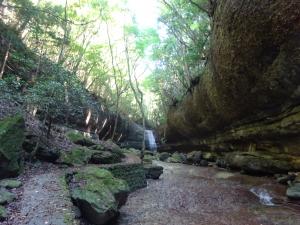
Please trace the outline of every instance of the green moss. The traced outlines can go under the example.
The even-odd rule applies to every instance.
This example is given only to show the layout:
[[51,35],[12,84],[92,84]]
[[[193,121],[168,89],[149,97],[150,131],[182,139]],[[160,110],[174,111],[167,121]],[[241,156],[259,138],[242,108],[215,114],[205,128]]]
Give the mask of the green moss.
[[161,161],[165,161],[172,155],[169,153],[165,152],[161,152],[159,155],[159,160]]
[[8,117],[1,121],[0,122],[0,178],[2,177],[15,176],[19,174],[22,168],[22,149],[21,147],[24,140],[25,134],[24,136],[25,126],[24,120],[21,115],[17,115],[12,117]]
[[106,192],[105,187],[107,188],[114,194],[120,191],[121,190],[129,190],[128,185],[124,180],[120,179],[114,177],[111,172],[105,169],[101,169],[97,167],[93,166],[85,167],[84,171],[80,172],[74,176],[77,180],[81,180],[90,181],[86,183],[85,188],[86,189],[90,191],[94,191],[98,192],[100,190]]
[[9,203],[15,199],[15,195],[12,193],[3,188],[1,189],[0,190],[0,204],[4,204]]
[[140,154],[140,150],[139,150],[132,148],[123,148],[122,151],[124,154],[131,154],[139,156]]
[[129,165],[113,165],[108,168],[107,169],[112,173],[114,177],[122,179],[126,181],[129,186],[130,190],[130,191],[134,191],[140,188],[143,188],[147,186],[146,178],[144,169],[142,165],[143,164],[131,164]]
[[173,155],[167,159],[167,162],[172,163],[182,163],[183,161],[183,160],[180,154],[178,153],[173,153],[175,154],[171,154]]
[[126,202],[127,196],[129,192],[129,187],[125,181],[114,177],[108,170],[103,169],[93,166],[89,166],[80,171],[74,175],[72,180],[74,188],[71,189],[71,196],[75,203],[80,209],[86,219],[90,222],[94,224],[104,224],[106,223],[118,215],[118,208]]
[[4,187],[10,189],[15,188],[19,188],[22,184],[22,182],[15,179],[3,179],[5,180],[1,180],[0,183],[0,187]]
[[86,137],[81,133],[78,131],[70,131],[66,133],[66,134],[70,141],[74,142],[73,143],[85,146],[92,146],[96,144],[90,139],[91,138]]
[[151,164],[153,160],[156,160],[156,157],[151,155],[145,155],[143,159],[143,162],[146,163],[150,163]]
[[5,207],[4,207],[0,205],[0,221],[5,219],[7,217],[7,213]]
[[85,147],[76,147],[67,152],[66,151],[62,151],[59,161],[66,164],[71,165],[83,165],[87,164],[90,160],[94,152],[91,150]]

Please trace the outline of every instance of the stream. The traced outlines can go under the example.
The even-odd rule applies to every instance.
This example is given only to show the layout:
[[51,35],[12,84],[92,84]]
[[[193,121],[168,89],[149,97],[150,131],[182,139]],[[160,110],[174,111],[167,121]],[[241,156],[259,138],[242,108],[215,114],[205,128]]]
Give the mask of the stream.
[[295,203],[288,202],[285,196],[286,186],[277,184],[274,179],[266,177],[254,177],[226,171],[221,169],[210,167],[201,167],[179,164],[172,164],[159,162],[154,163],[164,167],[164,173],[159,180],[149,180],[147,188],[141,189],[131,194],[128,199],[126,205],[121,208],[121,213],[116,225],[226,225],[300,225],[300,205]]

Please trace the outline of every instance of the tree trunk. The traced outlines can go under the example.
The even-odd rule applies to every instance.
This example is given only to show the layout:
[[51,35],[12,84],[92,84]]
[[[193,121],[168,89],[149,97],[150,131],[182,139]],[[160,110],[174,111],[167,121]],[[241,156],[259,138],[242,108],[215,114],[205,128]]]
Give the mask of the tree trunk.
[[0,79],[3,79],[3,76],[7,62],[9,57],[9,53],[11,46],[11,42],[9,42],[7,50],[5,54],[5,55],[1,69],[0,74]]

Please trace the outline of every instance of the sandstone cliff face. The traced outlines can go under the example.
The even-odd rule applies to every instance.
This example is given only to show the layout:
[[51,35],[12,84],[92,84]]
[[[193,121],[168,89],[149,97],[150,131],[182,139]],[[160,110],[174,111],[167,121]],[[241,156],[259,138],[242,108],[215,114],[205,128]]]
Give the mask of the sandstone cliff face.
[[191,94],[184,99],[179,105],[170,109],[168,116],[167,138],[169,142],[175,142],[179,139],[190,143],[219,151],[248,151],[249,149],[273,151],[282,153],[287,152],[300,156],[299,146],[300,128],[300,12],[300,1],[296,0],[287,1],[277,0],[218,0],[214,13],[210,57],[205,74],[201,76],[200,81]]

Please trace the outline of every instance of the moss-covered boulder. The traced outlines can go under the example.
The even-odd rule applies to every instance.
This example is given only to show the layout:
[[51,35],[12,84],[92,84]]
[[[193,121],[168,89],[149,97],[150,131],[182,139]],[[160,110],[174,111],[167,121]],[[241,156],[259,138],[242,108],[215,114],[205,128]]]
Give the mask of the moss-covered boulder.
[[199,163],[202,159],[203,158],[203,154],[202,151],[193,151],[187,154],[187,160],[186,160],[188,164],[199,164]]
[[18,188],[22,186],[22,182],[18,180],[14,179],[3,179],[5,180],[1,180],[0,183],[0,187],[3,187],[9,189]]
[[7,215],[7,213],[5,207],[0,205],[0,221],[2,221],[6,219]]
[[99,145],[95,145],[92,147],[77,146],[68,151],[63,151],[61,152],[59,162],[65,164],[72,166],[81,165],[85,165],[89,163],[94,164],[110,164],[117,163],[121,162],[124,155],[119,153],[119,152],[103,150],[102,148],[101,151]]
[[20,114],[12,117],[8,117],[0,121],[0,179],[13,176],[17,176],[21,171],[23,163],[22,156],[22,144],[24,140],[25,123],[23,118]]
[[15,199],[15,195],[12,193],[8,191],[4,188],[0,188],[0,203],[1,205],[9,203]]
[[71,196],[74,202],[79,208],[82,214],[86,220],[93,224],[98,225],[106,224],[118,215],[118,209],[126,202],[129,191],[128,184],[123,180],[115,178],[108,170],[95,167],[91,166],[92,167],[86,167],[85,169],[74,174],[71,180],[72,180],[70,184],[71,190]]
[[78,165],[84,165],[88,163],[91,159],[94,152],[86,147],[77,146],[68,151],[62,151],[60,157],[59,162],[65,164],[73,166]]
[[122,161],[119,155],[111,152],[109,151],[96,151],[98,152],[94,152],[92,155],[90,162],[96,164],[111,164],[118,163]]
[[134,164],[121,164],[111,165],[108,167],[106,167],[113,175],[115,177],[126,181],[129,186],[131,192],[141,188],[143,188],[147,186],[145,171],[142,164],[138,163]]
[[172,155],[169,153],[165,152],[161,152],[159,155],[159,160],[164,162]]
[[[107,156],[110,155],[112,155],[111,156],[108,162],[104,162],[107,163],[116,163],[121,162],[124,157],[125,159],[125,155],[121,148],[116,144],[110,140],[106,141],[99,141],[99,144],[89,147],[90,149],[95,150],[101,152],[107,152],[102,154]],[[106,159],[103,160],[107,161]]]
[[185,161],[185,159],[183,155],[179,153],[176,153],[176,152],[172,154],[172,156],[167,159],[167,162],[172,163],[184,163]]
[[215,162],[217,160],[218,156],[216,153],[212,152],[204,152],[202,156],[202,158],[206,160],[211,162]]
[[81,145],[83,146],[87,146],[87,147],[95,145],[95,143],[91,138],[84,136],[81,132],[74,130],[67,132],[66,135],[70,141],[74,143],[75,144]]
[[155,156],[151,155],[144,155],[143,162],[147,164],[152,164],[152,161],[157,159]]

